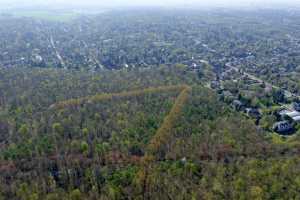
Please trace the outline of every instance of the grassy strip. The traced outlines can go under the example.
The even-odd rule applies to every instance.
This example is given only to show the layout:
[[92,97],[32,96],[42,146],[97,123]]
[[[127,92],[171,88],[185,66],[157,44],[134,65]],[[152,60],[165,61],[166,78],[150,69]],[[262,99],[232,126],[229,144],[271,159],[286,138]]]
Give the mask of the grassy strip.
[[140,96],[146,94],[163,92],[175,90],[183,90],[188,86],[183,85],[179,85],[177,86],[163,86],[155,88],[156,87],[154,87],[138,90],[129,91],[117,93],[107,93],[90,96],[74,99],[72,99],[64,101],[59,102],[50,106],[50,109],[62,109],[66,107],[78,106],[87,103],[91,103],[108,100],[111,100],[115,98],[124,98],[129,97]]

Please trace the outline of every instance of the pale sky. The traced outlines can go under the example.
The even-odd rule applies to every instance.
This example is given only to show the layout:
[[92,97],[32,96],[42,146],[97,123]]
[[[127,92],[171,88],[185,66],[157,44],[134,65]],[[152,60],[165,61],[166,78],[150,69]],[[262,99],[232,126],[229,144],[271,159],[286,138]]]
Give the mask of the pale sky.
[[222,6],[226,7],[237,6],[249,6],[262,7],[267,6],[267,7],[280,5],[285,6],[289,6],[300,5],[300,0],[0,0],[0,5],[7,4],[12,4],[21,6],[26,5],[24,6],[39,5],[72,5],[76,6],[80,5],[84,5],[88,6],[92,5],[103,6],[172,6]]

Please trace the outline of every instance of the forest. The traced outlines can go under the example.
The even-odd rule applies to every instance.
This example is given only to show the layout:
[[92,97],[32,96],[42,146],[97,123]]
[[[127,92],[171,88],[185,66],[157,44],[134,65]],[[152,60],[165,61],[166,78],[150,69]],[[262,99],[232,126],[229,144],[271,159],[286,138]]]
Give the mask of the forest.
[[[299,67],[299,12],[266,10],[262,11],[212,10],[150,10],[106,11],[102,14],[82,16],[66,21],[0,16],[0,200],[157,200],[238,199],[242,200],[287,199],[300,199],[300,124],[293,122],[297,130],[291,135],[277,134],[271,126],[281,119],[278,113],[300,100]],[[257,119],[248,110],[257,111]]]
[[96,73],[85,73],[60,69],[14,68],[0,68],[1,80],[0,89],[1,95],[0,130],[1,134],[0,173],[1,180],[0,191],[0,199],[15,199],[28,200],[45,199],[49,200],[62,199],[70,200],[85,199],[279,199],[299,199],[300,174],[299,157],[300,144],[298,137],[284,143],[276,143],[268,132],[255,126],[254,121],[236,111],[219,99],[217,93],[205,86],[205,78],[183,66],[165,67],[158,68],[111,71]]

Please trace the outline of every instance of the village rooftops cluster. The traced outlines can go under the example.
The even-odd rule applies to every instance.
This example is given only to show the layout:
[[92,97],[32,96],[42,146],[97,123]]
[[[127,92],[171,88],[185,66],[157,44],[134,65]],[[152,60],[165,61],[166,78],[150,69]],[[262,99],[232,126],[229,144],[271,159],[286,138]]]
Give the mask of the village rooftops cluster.
[[244,112],[245,113],[250,117],[257,119],[260,119],[261,118],[261,114],[259,110],[257,108],[248,106],[248,105],[239,100],[235,100],[232,102],[232,106],[235,110]]

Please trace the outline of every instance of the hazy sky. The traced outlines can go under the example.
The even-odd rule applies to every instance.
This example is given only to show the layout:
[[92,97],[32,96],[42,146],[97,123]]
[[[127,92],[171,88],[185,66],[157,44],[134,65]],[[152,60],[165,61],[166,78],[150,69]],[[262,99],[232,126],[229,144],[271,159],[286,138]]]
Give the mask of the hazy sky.
[[12,4],[21,6],[23,5],[27,6],[34,5],[60,5],[67,4],[76,6],[81,5],[87,5],[108,6],[195,6],[193,5],[202,6],[223,6],[227,7],[234,6],[262,6],[283,5],[289,6],[294,5],[300,5],[300,0],[0,0],[0,4]]

